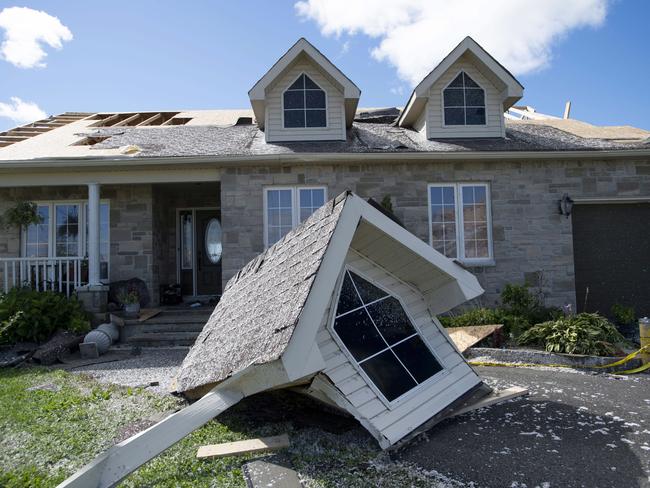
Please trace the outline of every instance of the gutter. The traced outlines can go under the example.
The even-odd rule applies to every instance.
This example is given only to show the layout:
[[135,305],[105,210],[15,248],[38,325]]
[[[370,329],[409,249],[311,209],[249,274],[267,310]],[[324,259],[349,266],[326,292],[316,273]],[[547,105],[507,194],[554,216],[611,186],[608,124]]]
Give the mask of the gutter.
[[557,159],[571,160],[578,159],[615,159],[650,158],[650,149],[626,150],[574,151],[490,151],[420,152],[370,153],[298,153],[240,156],[217,156],[211,155],[199,156],[127,157],[54,158],[44,158],[25,160],[12,160],[0,161],[0,170],[12,169],[69,168],[75,167],[86,168],[107,168],[128,167],[134,169],[140,167],[179,165],[188,166],[213,166],[232,167],[243,166],[321,163],[348,163],[371,162],[442,161],[546,160]]

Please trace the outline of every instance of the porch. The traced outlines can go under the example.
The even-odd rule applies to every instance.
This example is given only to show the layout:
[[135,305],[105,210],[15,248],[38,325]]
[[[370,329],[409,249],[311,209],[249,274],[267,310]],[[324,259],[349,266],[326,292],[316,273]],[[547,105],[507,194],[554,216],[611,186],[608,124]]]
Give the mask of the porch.
[[[40,291],[51,290],[69,295],[83,291],[106,294],[113,283],[137,279],[144,281],[148,297],[144,306],[160,305],[161,286],[176,286],[183,301],[220,297],[222,287],[221,264],[221,203],[218,173],[212,172],[208,178],[194,176],[190,170],[186,175],[155,176],[162,181],[119,183],[111,181],[83,185],[21,186],[0,189],[0,215],[16,201],[29,201],[37,204],[41,222],[22,228],[6,228],[0,235],[0,290],[5,292],[16,286],[28,286]],[[98,311],[106,311],[105,304]],[[137,175],[128,180],[138,180]]]

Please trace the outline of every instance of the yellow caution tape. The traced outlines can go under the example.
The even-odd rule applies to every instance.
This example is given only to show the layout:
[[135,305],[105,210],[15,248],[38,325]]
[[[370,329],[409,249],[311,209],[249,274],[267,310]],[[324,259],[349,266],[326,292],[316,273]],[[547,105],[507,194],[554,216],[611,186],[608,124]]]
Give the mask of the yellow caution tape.
[[[538,367],[542,366],[575,369],[579,368],[588,369],[601,369],[615,367],[627,363],[641,353],[650,352],[650,345],[647,345],[634,352],[629,354],[624,358],[615,362],[606,365],[592,366],[572,366],[561,364],[548,364],[526,363],[512,363],[496,362],[474,361],[470,361],[469,364],[475,366],[515,367]],[[639,367],[628,370],[611,372],[611,374],[615,374],[619,375],[639,373],[650,369],[650,362],[649,362]]]

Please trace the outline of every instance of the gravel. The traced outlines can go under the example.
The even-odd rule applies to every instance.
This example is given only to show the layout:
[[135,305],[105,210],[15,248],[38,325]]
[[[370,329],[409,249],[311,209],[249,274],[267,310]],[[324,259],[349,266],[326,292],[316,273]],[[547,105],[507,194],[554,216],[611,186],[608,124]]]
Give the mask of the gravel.
[[169,394],[171,382],[187,353],[187,349],[144,349],[141,354],[127,359],[113,362],[90,365],[73,369],[75,373],[83,373],[91,376],[101,382],[134,387],[142,387],[147,386],[154,382],[158,382],[157,386],[149,386],[147,390],[161,394]]

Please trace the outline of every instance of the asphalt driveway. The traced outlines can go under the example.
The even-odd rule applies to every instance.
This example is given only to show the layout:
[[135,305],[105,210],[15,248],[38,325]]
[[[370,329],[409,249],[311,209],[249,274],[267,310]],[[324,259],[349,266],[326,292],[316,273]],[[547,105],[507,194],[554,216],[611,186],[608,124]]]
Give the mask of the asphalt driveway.
[[502,388],[515,385],[529,388],[531,395],[441,422],[420,439],[394,454],[393,458],[414,463],[427,470],[434,470],[471,486],[484,487],[532,488],[613,487],[619,488],[650,487],[650,375],[619,377],[603,374],[587,374],[559,369],[538,369],[482,367],[477,370],[489,384]]

